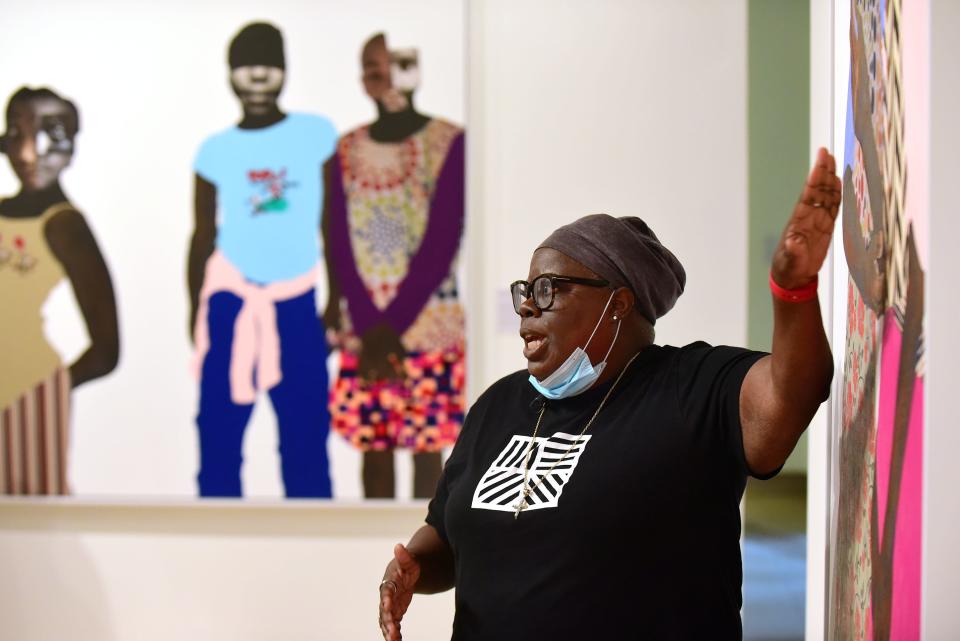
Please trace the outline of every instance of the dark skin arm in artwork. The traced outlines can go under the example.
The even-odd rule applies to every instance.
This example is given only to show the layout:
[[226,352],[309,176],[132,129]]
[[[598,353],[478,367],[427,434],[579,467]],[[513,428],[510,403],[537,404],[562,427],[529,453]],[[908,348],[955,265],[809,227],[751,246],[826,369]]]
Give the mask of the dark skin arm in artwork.
[[865,248],[860,230],[851,166],[846,167],[843,180],[843,219],[842,228],[844,251],[850,274],[865,302],[875,313],[882,313],[885,300],[884,241],[885,200],[877,148],[869,108],[869,79],[863,52],[864,48],[862,28],[859,37],[855,35],[851,20],[851,88],[853,99],[854,132],[861,146],[868,193],[873,221],[873,231]]
[[188,262],[188,283],[190,311],[188,333],[193,341],[200,292],[203,284],[205,266],[214,249],[216,234],[217,191],[215,186],[198,175],[195,175],[195,214],[194,229],[190,244]]
[[[740,407],[744,449],[748,466],[753,473],[763,475],[774,471],[783,464],[820,405],[828,396],[833,373],[832,357],[824,330],[818,298],[799,303],[786,302],[774,297],[774,327],[771,355],[761,359],[750,369],[741,388]],[[822,148],[774,254],[771,271],[774,281],[783,288],[796,289],[812,282],[823,263],[830,244],[840,201],[840,182],[835,173],[835,160]]]
[[885,283],[883,253],[883,229],[875,227],[868,243],[865,247],[860,230],[851,169],[848,165],[844,173],[843,192],[843,211],[842,230],[844,249],[849,272],[866,305],[876,313],[882,313],[885,296]]
[[321,222],[320,231],[324,249],[324,256],[327,278],[328,301],[322,317],[323,325],[326,329],[326,336],[331,348],[336,348],[340,347],[337,337],[342,327],[342,322],[340,310],[341,292],[336,276],[330,250],[331,244],[328,225],[330,206],[330,161],[326,162],[322,170],[322,183],[324,187],[324,197],[321,215]]
[[74,388],[86,382],[109,374],[117,365],[119,358],[119,335],[116,304],[112,282],[109,271],[95,239],[83,216],[75,210],[68,210],[57,214],[46,223],[44,232],[51,250],[63,266],[65,272],[70,281],[92,344],[70,367],[71,384]]
[[851,30],[852,71],[851,78],[851,88],[853,95],[853,122],[855,135],[860,142],[863,154],[867,179],[867,187],[873,212],[874,228],[882,227],[885,200],[878,153],[870,111],[870,84],[867,63],[864,53],[865,47],[862,28],[856,37]]
[[454,561],[452,552],[433,526],[425,525],[416,532],[405,547],[398,543],[394,549],[394,559],[389,562],[382,579],[393,581],[397,590],[388,584],[380,588],[380,629],[386,641],[401,641],[401,621],[410,604],[413,594],[433,594],[451,589],[454,585]]

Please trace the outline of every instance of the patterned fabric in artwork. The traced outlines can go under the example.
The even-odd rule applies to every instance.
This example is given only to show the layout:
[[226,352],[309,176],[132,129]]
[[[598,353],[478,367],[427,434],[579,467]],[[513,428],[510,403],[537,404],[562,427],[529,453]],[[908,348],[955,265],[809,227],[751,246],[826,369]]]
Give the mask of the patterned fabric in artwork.
[[[344,136],[338,148],[347,203],[349,235],[354,261],[368,295],[377,309],[384,310],[394,301],[400,285],[408,275],[411,261],[420,248],[426,231],[432,198],[438,187],[441,172],[452,143],[463,130],[442,120],[434,119],[422,130],[400,143],[385,144],[372,140],[366,126]],[[447,268],[448,275],[431,297],[412,325],[403,332],[402,341],[409,352],[456,347],[463,341],[463,311],[457,299],[455,263]]]
[[[849,426],[853,416],[859,411],[863,396],[866,377],[874,373],[867,370],[877,348],[880,324],[880,320],[875,312],[865,304],[862,296],[851,277],[848,282],[847,328],[847,348],[845,356],[844,373],[843,421],[845,426]],[[866,184],[862,149],[859,142],[855,142],[855,151],[853,171],[853,178],[861,235],[866,245],[869,241],[873,230],[873,216]]]
[[[342,137],[335,158],[329,224],[332,238],[329,250],[343,294],[339,342],[341,349],[340,375],[330,396],[335,429],[361,450],[406,447],[418,452],[437,451],[455,442],[464,411],[463,396],[464,312],[459,300],[456,279],[456,255],[463,223],[463,130],[440,119],[433,119],[421,130],[399,143],[381,143],[372,139],[366,126]],[[398,332],[406,353],[403,362],[407,380],[399,383],[378,382],[364,383],[356,375],[360,334],[377,322],[386,322]]]
[[886,212],[885,231],[890,251],[887,286],[889,303],[896,311],[901,323],[906,303],[907,277],[906,257],[907,237],[907,218],[905,210],[905,199],[907,178],[906,159],[904,152],[904,128],[902,70],[902,57],[897,26],[900,21],[900,2],[894,1],[888,4],[888,17],[894,28],[887,30],[886,46],[890,52],[888,71],[888,105],[889,116],[886,123],[886,145],[882,159],[885,177]]
[[69,493],[68,482],[66,475],[68,452],[70,378],[66,369],[58,368],[52,374],[5,407],[0,408],[0,494],[17,495],[64,495]]
[[[831,638],[860,641],[872,638],[872,556],[873,532],[871,520],[875,490],[876,446],[876,380],[883,320],[866,303],[852,276],[848,280],[847,320],[840,441],[839,500],[837,555],[835,567]],[[862,29],[864,51],[858,53],[865,58],[868,76],[870,124],[877,155],[882,159],[886,143],[885,44],[883,40],[880,0],[856,0],[855,28]],[[871,203],[863,147],[851,128],[846,135],[854,140],[846,161],[851,167],[857,209],[858,235],[867,247],[874,235],[876,209],[886,203]],[[878,176],[871,177],[882,184],[884,175],[881,159]]]
[[435,452],[455,441],[464,417],[464,362],[462,350],[409,353],[403,361],[404,378],[399,381],[380,381],[366,384],[357,377],[358,357],[345,349],[342,354],[340,375],[331,393],[331,410],[334,428],[360,450],[386,450],[398,447],[411,449],[416,452]]
[[[836,579],[847,593],[846,604],[837,621],[840,628],[847,630],[853,640],[870,639],[872,558],[871,553],[872,530],[871,521],[872,500],[875,490],[876,422],[874,407],[876,397],[874,384],[879,346],[881,320],[865,302],[853,279],[848,278],[847,345],[844,364],[841,449],[846,471],[854,469],[855,473],[840,472],[848,485],[844,500],[850,521],[849,530],[840,535],[848,537],[846,545],[847,563],[840,566],[845,574]],[[853,174],[861,233],[866,245],[873,230],[873,219],[866,183],[861,145],[856,141]]]

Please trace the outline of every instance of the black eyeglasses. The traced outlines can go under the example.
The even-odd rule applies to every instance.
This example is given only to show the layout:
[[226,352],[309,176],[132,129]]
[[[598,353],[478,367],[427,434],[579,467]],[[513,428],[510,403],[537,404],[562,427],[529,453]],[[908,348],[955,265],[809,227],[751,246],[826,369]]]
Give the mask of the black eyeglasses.
[[535,305],[541,311],[549,309],[553,303],[558,283],[568,283],[585,285],[593,287],[607,287],[610,283],[605,280],[564,276],[549,274],[543,274],[530,282],[519,280],[511,283],[510,290],[515,311],[519,315],[522,303],[529,298],[532,298]]

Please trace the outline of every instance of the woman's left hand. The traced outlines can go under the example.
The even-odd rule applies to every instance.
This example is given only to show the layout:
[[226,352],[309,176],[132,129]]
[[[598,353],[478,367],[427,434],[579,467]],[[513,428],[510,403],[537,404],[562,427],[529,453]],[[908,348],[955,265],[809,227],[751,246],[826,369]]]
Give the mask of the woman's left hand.
[[841,182],[836,173],[836,160],[825,148],[820,148],[814,165],[774,253],[771,271],[774,282],[786,289],[796,289],[808,284],[816,277],[828,252],[841,199]]

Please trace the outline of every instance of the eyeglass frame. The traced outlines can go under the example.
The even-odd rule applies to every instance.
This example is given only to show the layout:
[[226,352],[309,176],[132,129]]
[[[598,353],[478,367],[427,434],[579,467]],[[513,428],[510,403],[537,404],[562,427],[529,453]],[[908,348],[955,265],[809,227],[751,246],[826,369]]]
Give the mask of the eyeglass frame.
[[[594,287],[608,287],[612,284],[604,279],[593,279],[578,277],[566,276],[548,273],[539,275],[530,282],[523,280],[518,280],[511,283],[509,289],[515,312],[520,315],[520,307],[524,301],[530,299],[538,310],[542,312],[551,308],[555,301],[556,283],[564,283],[579,284]],[[550,302],[545,306],[540,306],[536,301],[532,293],[536,282],[545,278],[549,279],[551,286],[551,295]],[[515,286],[518,286],[522,284],[526,286],[527,295],[516,302],[513,292]]]

